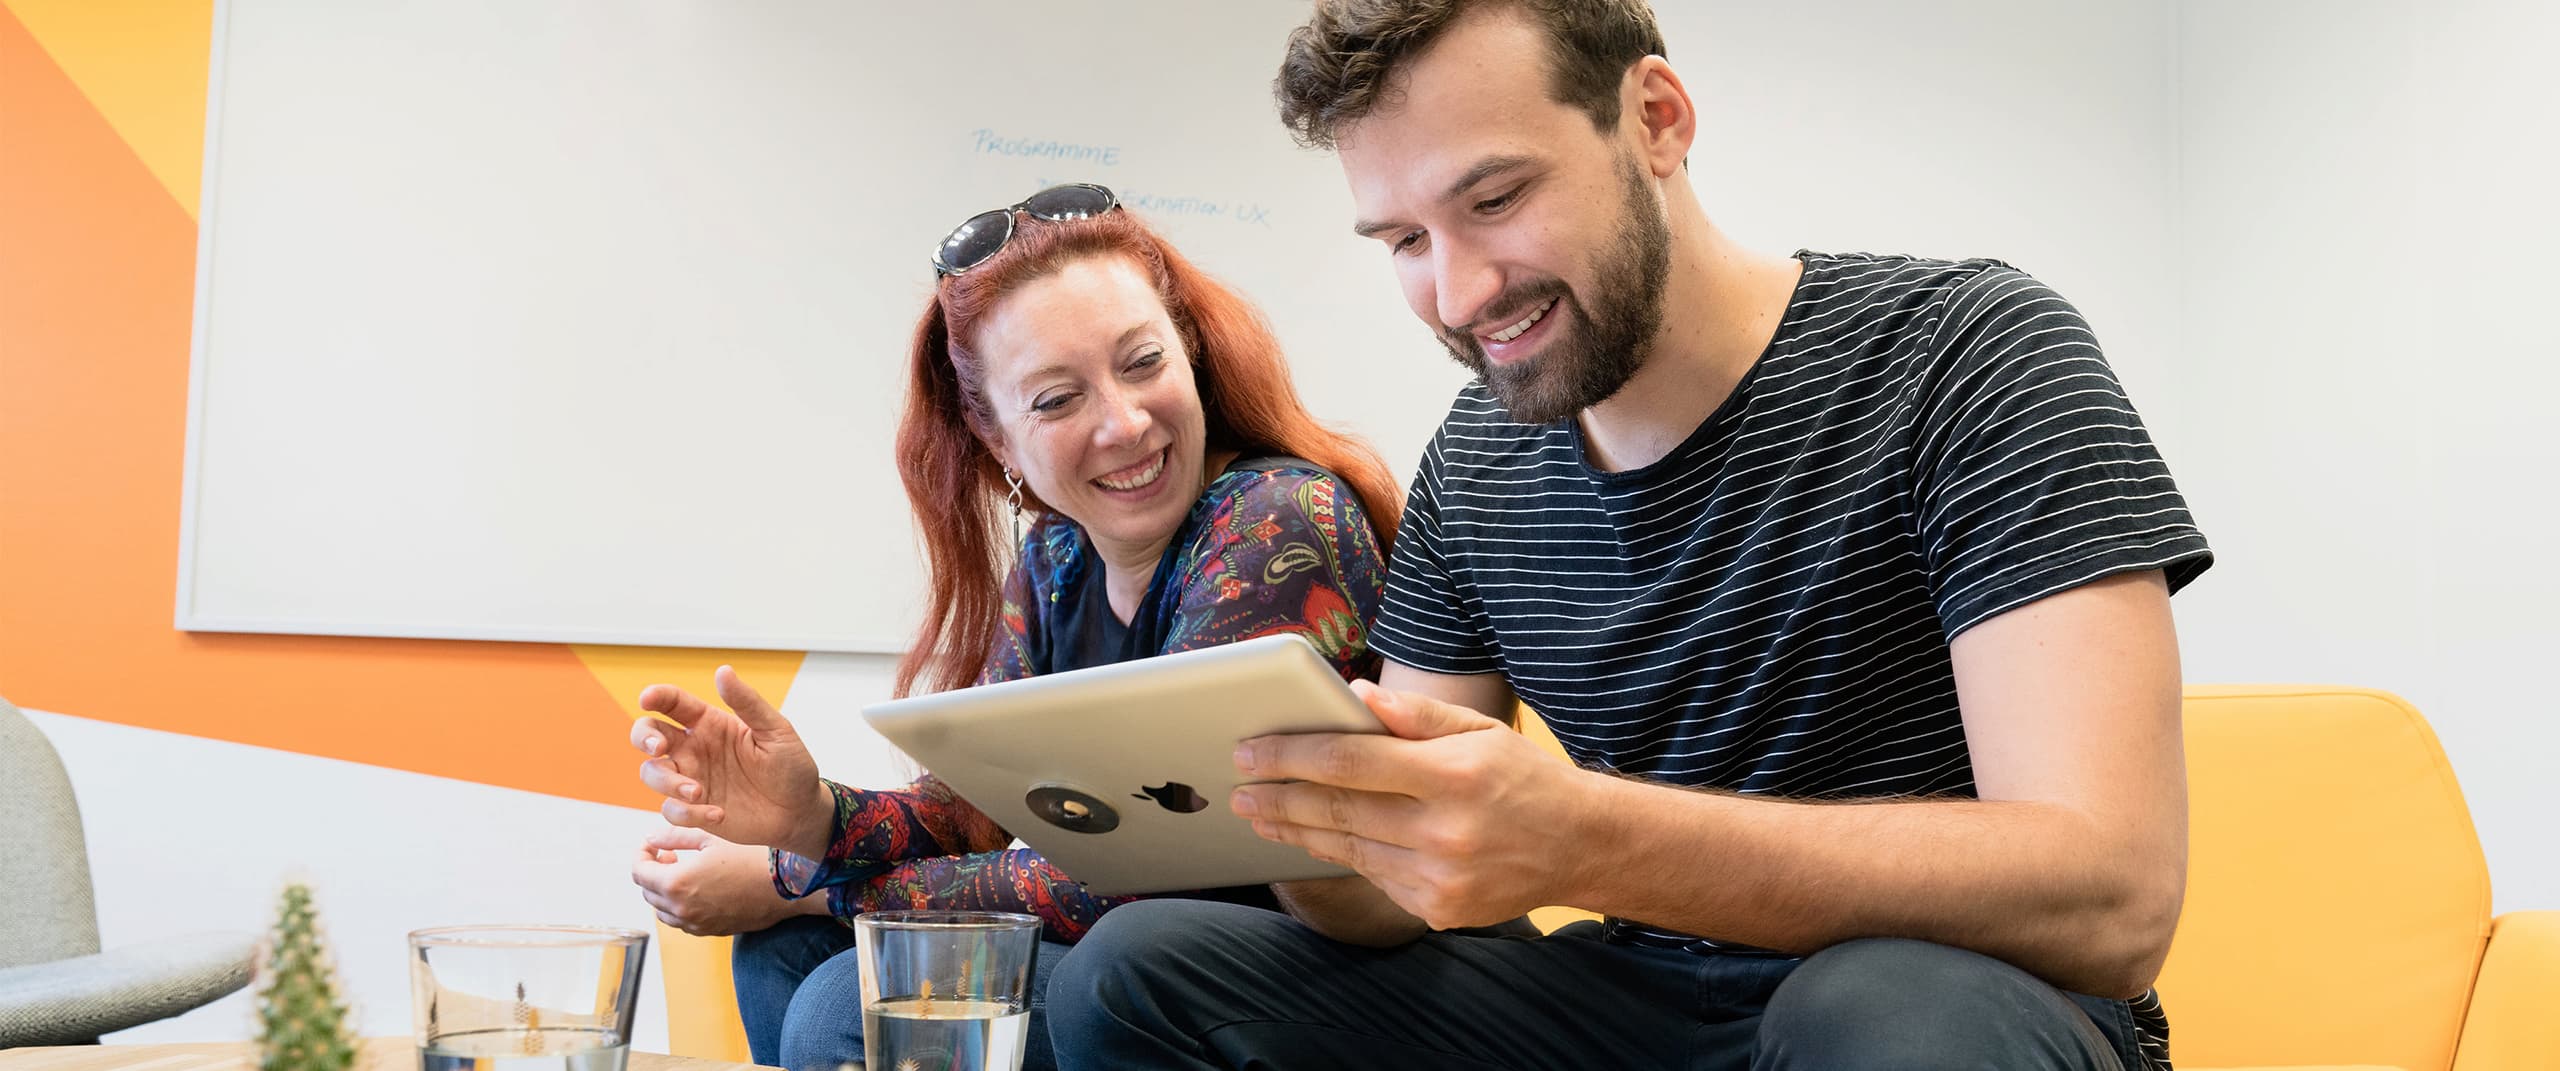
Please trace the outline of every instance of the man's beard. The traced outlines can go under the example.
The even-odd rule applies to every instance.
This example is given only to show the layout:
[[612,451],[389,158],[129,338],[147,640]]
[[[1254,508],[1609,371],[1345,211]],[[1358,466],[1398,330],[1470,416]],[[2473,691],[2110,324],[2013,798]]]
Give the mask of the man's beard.
[[1500,295],[1489,307],[1507,310],[1515,322],[1552,299],[1571,313],[1562,333],[1529,359],[1503,366],[1491,366],[1479,340],[1471,332],[1443,327],[1438,334],[1453,358],[1481,378],[1515,421],[1539,425],[1562,419],[1613,396],[1643,365],[1661,321],[1670,260],[1670,230],[1631,154],[1620,156],[1624,203],[1620,228],[1600,260],[1593,304],[1587,307],[1562,281],[1551,278],[1520,284]]

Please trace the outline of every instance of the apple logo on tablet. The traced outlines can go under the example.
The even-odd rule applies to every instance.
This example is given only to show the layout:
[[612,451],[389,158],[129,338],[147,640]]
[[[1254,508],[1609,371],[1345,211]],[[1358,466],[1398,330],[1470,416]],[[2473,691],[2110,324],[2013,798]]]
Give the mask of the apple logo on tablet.
[[1206,808],[1208,801],[1189,785],[1176,781],[1170,781],[1160,786],[1142,786],[1142,793],[1133,794],[1133,798],[1151,798],[1167,810],[1178,813],[1195,813]]

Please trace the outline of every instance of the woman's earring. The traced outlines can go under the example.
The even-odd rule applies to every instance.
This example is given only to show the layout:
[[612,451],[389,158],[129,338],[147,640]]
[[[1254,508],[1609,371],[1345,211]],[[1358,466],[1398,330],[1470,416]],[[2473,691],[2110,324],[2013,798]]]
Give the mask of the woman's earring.
[[1004,467],[1003,473],[1009,489],[1007,504],[1011,515],[1014,541],[1018,547],[1022,539],[1021,520],[1023,509],[1023,485],[1019,476],[1010,467]]

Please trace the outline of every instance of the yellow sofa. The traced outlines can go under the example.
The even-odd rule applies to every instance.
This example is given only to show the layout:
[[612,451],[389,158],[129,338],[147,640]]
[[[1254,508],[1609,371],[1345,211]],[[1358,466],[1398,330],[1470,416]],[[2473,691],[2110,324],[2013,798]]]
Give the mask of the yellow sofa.
[[[2199,687],[2188,690],[2185,711],[2192,832],[2187,905],[2159,988],[2173,1023],[2173,1055],[2184,1071],[2214,1068],[2395,1068],[2406,1071],[2560,1071],[2560,911],[2515,912],[2492,920],[2485,863],[2453,774],[2430,728],[2410,705],[2383,692],[2333,687]],[[743,1062],[748,1056],[727,974],[728,940],[696,938],[661,928],[672,1053]],[[1573,915],[1567,908],[1538,914],[1542,926]],[[1532,720],[1526,730],[1552,742]]]
[[2390,1067],[2410,1071],[2522,1071],[2560,1068],[2560,911],[2517,912],[2492,920],[2487,869],[2463,798],[2435,736],[2415,709],[2395,696],[2365,689],[2309,687],[2193,687],[2184,704],[2192,826],[2185,910],[2159,988],[2172,1022],[2172,1055],[2182,1069],[2254,1067]]

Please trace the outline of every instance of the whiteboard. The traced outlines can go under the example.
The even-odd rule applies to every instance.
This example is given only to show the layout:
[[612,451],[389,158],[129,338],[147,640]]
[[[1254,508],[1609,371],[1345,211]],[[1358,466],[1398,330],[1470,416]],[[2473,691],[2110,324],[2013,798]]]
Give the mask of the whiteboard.
[[1332,158],[1295,148],[1276,119],[1268,82],[1304,4],[1133,0],[1049,4],[444,0],[431,4],[227,0],[216,7],[176,623],[197,630],[888,652],[903,649],[919,614],[923,569],[890,448],[909,338],[932,286],[926,253],[960,219],[1062,180],[1106,183],[1200,264],[1258,302],[1277,326],[1312,410],[1368,438],[1406,474],[1463,375],[1402,305],[1383,255],[1347,234],[1353,211]]
[[[222,0],[216,11],[176,623],[188,629],[896,652],[917,615],[922,571],[889,448],[906,343],[931,286],[926,252],[956,221],[1062,179],[1103,182],[1271,316],[1315,413],[1364,435],[1407,477],[1463,375],[1402,304],[1384,253],[1347,233],[1353,210],[1332,157],[1295,148],[1277,122],[1268,84],[1305,0],[952,0],[930,4],[575,0],[351,4],[303,0]],[[1711,217],[1755,248],[2002,256],[2056,285],[2090,316],[2120,373],[2172,447],[2176,412],[2156,390],[2177,352],[2171,199],[2178,186],[2172,20],[2161,0],[2054,6],[2041,0],[1831,0],[1810,7],[1737,0],[1665,0],[1656,11],[1701,115],[1691,174]]]

